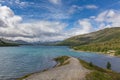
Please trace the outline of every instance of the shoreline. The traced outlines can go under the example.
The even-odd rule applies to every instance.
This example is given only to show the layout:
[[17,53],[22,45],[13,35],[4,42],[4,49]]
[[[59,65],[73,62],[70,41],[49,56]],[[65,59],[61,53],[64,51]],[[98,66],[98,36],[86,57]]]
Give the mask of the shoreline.
[[77,58],[65,56],[63,56],[53,59],[57,62],[57,66],[56,64],[55,67],[48,69],[43,70],[43,71],[31,73],[32,74],[28,74],[22,77],[17,79],[18,80],[116,80],[120,79],[120,73],[118,73],[108,69],[104,69],[92,64],[93,63],[89,63],[83,60]]
[[98,54],[104,55],[112,57],[119,57],[120,59],[120,55],[115,56],[117,55],[112,55],[102,52],[96,52],[88,51],[76,50],[72,48],[70,48],[71,51],[80,52],[86,52]]
[[[53,68],[47,69],[42,71],[29,74],[26,75],[22,77],[17,79],[18,80],[35,80],[33,79],[38,80],[53,80],[53,78],[56,80],[71,80],[73,77],[74,79],[75,80],[79,80],[77,79],[84,80],[82,79],[86,77],[85,76],[89,73],[90,73],[90,70],[87,69],[82,66],[82,64],[80,64],[79,60],[76,58],[70,57],[67,59],[62,63],[58,61],[57,62],[57,66],[56,64]],[[49,76],[47,78],[44,76]],[[82,75],[81,76],[81,77],[78,76]],[[70,76],[71,78],[71,79],[69,78]],[[63,75],[68,75],[66,76]],[[59,76],[61,77],[58,77]]]

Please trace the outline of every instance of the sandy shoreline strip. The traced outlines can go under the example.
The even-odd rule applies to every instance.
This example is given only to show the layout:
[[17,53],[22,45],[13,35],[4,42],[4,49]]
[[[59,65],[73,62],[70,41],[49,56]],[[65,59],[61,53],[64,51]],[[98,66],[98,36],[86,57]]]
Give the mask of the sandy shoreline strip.
[[85,80],[85,78],[86,74],[90,73],[90,71],[82,66],[77,58],[70,57],[67,61],[70,62],[68,64],[53,68],[49,70],[42,72],[33,74],[22,80]]

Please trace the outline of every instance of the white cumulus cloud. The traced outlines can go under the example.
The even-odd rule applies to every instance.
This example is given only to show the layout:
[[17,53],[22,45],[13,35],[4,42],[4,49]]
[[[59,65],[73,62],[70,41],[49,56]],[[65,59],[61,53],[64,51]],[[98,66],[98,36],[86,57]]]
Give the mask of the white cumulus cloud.
[[95,20],[99,25],[100,23],[100,27],[104,28],[109,27],[120,27],[120,11],[114,10],[110,9],[112,10],[107,10],[101,13],[97,16],[96,16]]
[[[0,13],[1,11],[0,16],[0,36],[3,37],[15,40],[19,39],[31,41],[34,39],[35,41],[35,39],[38,40],[38,39],[42,41],[59,40],[64,39],[61,37],[61,33],[64,28],[66,25],[67,24],[55,21],[35,21],[27,23],[23,23],[22,21],[22,17],[15,15],[14,13],[9,7],[5,6],[0,6]],[[59,38],[54,38],[57,37]]]
[[120,27],[120,11],[114,10],[107,10],[102,12],[96,16],[91,16],[90,18],[80,19],[74,24],[73,28],[66,30],[65,29],[69,25],[63,22],[57,21],[39,20],[34,20],[30,22],[23,22],[23,18],[20,16],[14,14],[14,13],[9,7],[5,6],[0,6],[0,37],[1,37],[14,40],[22,40],[30,42],[39,41],[53,41],[62,40],[70,37],[73,36],[90,32],[96,30],[108,27]]
[[93,31],[96,30],[97,30],[110,27],[120,27],[120,11],[119,10],[115,10],[112,9],[108,10],[107,10],[100,13],[96,16],[92,16],[89,18],[86,19],[86,21],[87,20],[85,23],[84,20],[85,20],[85,19],[83,19],[79,20],[82,21],[83,21],[83,22],[82,22],[82,26],[92,26],[93,27]]

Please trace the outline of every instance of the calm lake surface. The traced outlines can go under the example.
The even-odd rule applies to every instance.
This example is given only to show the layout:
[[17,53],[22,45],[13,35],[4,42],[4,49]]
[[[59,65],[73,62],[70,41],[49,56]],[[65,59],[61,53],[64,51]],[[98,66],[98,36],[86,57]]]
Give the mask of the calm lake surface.
[[119,72],[120,72],[120,58],[118,57],[112,57],[105,55],[98,54],[85,52],[77,52],[73,51],[67,47],[63,46],[22,46],[18,47],[0,47],[0,80],[15,80],[15,78],[17,78],[29,73],[37,72],[48,68],[52,68],[56,63],[57,62],[53,61],[53,58],[60,56],[67,55],[67,56],[71,56],[85,60],[89,62],[92,62],[97,65],[101,67],[105,68],[107,61],[111,62],[112,66],[112,70]]

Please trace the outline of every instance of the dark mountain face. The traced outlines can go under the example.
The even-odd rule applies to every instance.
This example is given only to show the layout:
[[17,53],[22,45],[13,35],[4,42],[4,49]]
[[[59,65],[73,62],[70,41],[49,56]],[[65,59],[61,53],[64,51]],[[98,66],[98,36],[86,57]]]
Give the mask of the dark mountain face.
[[13,41],[1,38],[0,39],[0,46],[18,46],[18,43],[17,43]]
[[14,43],[23,44],[31,44],[27,42],[22,40],[17,40],[13,42],[16,42]]

